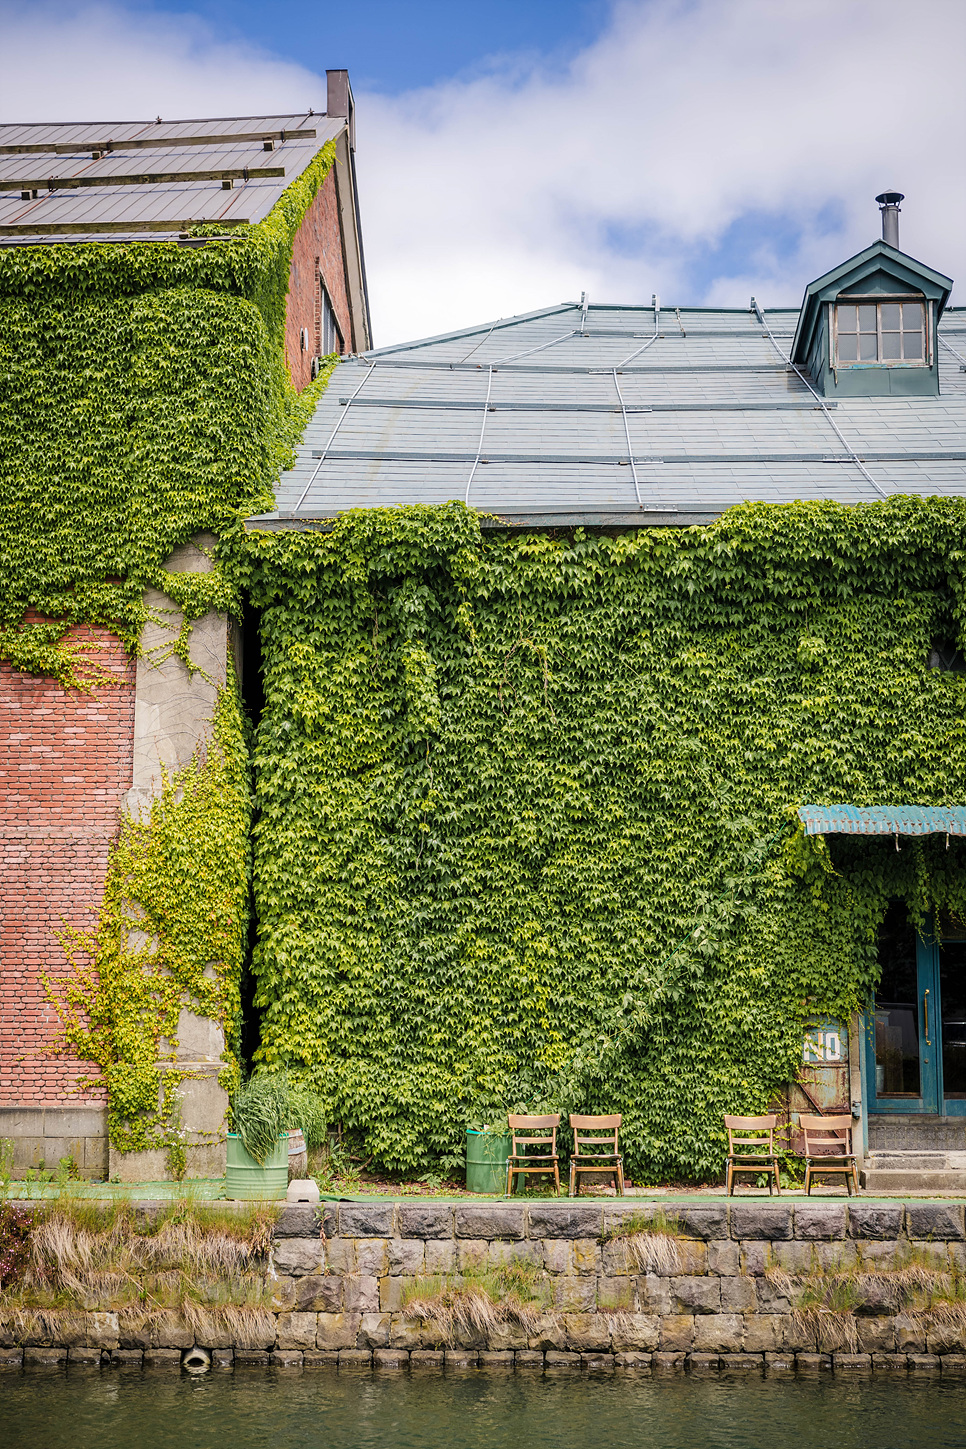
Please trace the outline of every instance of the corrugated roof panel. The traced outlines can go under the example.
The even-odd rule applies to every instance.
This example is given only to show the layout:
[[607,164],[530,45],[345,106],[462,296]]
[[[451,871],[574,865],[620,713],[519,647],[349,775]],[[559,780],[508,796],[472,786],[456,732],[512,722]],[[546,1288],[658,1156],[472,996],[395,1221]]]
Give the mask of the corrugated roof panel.
[[920,836],[932,834],[966,835],[966,806],[935,807],[906,805],[861,807],[846,804],[826,806],[804,805],[798,809],[798,814],[804,825],[806,834],[847,834]]

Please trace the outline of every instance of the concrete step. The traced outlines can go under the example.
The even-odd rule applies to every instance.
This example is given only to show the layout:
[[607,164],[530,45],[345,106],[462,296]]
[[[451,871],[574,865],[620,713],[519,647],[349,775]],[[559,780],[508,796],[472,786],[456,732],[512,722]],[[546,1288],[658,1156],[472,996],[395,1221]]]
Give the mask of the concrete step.
[[899,1195],[907,1193],[954,1193],[966,1195],[966,1170],[938,1168],[890,1168],[867,1165],[860,1173],[860,1184],[866,1190],[873,1193],[894,1194]]

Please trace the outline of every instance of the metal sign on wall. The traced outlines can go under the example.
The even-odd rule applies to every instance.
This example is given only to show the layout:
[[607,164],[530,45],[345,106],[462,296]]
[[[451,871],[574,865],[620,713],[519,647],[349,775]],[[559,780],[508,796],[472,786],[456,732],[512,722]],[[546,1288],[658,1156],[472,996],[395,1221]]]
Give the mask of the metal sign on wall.
[[810,1065],[845,1065],[848,1060],[848,1039],[840,1022],[833,1018],[816,1018],[807,1025],[804,1038],[803,1053],[803,1063]]

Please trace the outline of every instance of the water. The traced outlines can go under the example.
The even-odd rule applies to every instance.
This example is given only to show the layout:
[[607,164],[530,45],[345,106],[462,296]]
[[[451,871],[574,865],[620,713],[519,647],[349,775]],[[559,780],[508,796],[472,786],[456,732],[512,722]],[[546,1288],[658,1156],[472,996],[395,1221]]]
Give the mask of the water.
[[626,1449],[812,1449],[962,1449],[966,1442],[966,1382],[944,1381],[668,1379],[549,1377],[486,1373],[453,1376],[312,1372],[305,1375],[259,1370],[194,1379],[111,1372],[67,1375],[55,1371],[0,1375],[0,1445],[8,1449],[222,1449],[330,1449],[551,1449]]

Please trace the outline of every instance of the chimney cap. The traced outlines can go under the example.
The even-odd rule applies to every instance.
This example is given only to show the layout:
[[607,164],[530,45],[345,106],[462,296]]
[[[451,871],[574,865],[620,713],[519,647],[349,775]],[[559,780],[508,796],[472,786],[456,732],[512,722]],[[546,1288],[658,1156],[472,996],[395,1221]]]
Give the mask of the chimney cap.
[[884,191],[875,197],[876,202],[881,205],[898,205],[904,198],[904,194],[893,189]]

